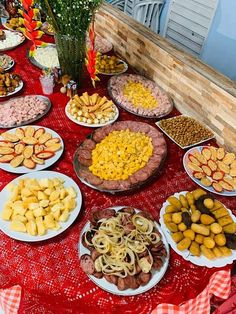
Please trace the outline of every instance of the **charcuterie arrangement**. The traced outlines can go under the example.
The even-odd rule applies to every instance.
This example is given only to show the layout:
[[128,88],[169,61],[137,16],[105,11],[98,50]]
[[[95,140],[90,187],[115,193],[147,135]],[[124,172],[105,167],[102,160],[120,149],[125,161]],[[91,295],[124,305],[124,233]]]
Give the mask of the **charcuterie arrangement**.
[[156,118],[161,117],[167,115],[171,112],[173,108],[173,104],[167,94],[158,86],[152,81],[146,79],[146,78],[139,75],[129,74],[125,74],[123,75],[115,76],[110,79],[109,83],[108,88],[110,95],[118,105],[130,112],[142,116],[152,118]]
[[[80,267],[96,285],[111,293],[127,296],[143,293],[156,285],[164,276],[169,264],[169,245],[178,254],[195,265],[209,267],[221,267],[231,263],[236,259],[236,218],[226,206],[215,197],[212,192],[224,196],[236,196],[236,154],[211,145],[193,147],[214,138],[214,133],[194,118],[182,115],[166,118],[173,110],[173,103],[169,95],[154,82],[140,75],[123,73],[128,70],[128,65],[124,61],[113,55],[107,54],[112,48],[112,43],[96,35],[95,48],[99,55],[94,65],[96,74],[110,75],[105,95],[99,88],[90,94],[83,88],[81,94],[77,93],[77,83],[71,80],[70,76],[61,72],[56,44],[38,45],[34,55],[29,49],[27,55],[32,64],[44,70],[41,77],[47,87],[50,78],[52,84],[62,84],[60,91],[70,97],[62,111],[66,118],[65,129],[71,122],[77,129],[73,138],[82,130],[88,131],[81,141],[76,143],[69,160],[85,192],[85,205],[88,195],[86,189],[94,189],[96,193],[116,193],[122,197],[144,188],[148,190],[150,184],[161,177],[166,160],[175,152],[170,149],[168,154],[168,143],[172,141],[183,149],[190,148],[183,157],[183,167],[190,178],[204,189],[189,191],[177,192],[167,198],[160,211],[160,226],[144,208],[140,210],[132,206],[115,206],[100,210],[91,208],[89,219],[84,227],[79,239]],[[50,98],[39,95],[26,95],[9,99],[0,104],[0,126],[3,130],[0,135],[0,169],[10,173],[23,174],[8,184],[1,192],[0,229],[11,238],[31,242],[46,240],[56,236],[70,227],[79,214],[82,202],[82,197],[77,184],[67,176],[54,171],[41,171],[53,165],[62,155],[64,148],[63,139],[54,131],[43,126],[30,125],[46,116],[51,108]],[[23,88],[23,81],[19,74],[5,72],[14,67],[14,61],[10,56],[2,54],[0,58],[0,97],[9,97]],[[16,31],[21,25],[21,18],[11,18],[5,26],[15,31],[0,30],[0,51],[12,49],[24,41],[24,35]],[[46,21],[42,29],[51,36],[54,31]],[[128,113],[122,111],[127,111],[135,116],[136,122],[122,118]],[[170,177],[167,184],[173,184]],[[87,59],[88,67],[92,67]],[[140,122],[144,117],[146,122]]]
[[136,290],[141,286],[147,285],[156,272],[162,268],[168,256],[167,250],[162,240],[162,236],[155,222],[149,213],[144,211],[138,211],[131,207],[121,207],[119,210],[110,208],[93,212],[90,218],[90,227],[82,235],[81,241],[83,246],[88,250],[88,254],[83,254],[80,258],[80,264],[85,273],[99,279],[103,278],[108,282],[116,286],[121,291],[132,289]]
[[124,191],[136,187],[145,182],[158,170],[163,163],[167,152],[166,143],[162,134],[151,126],[145,123],[130,121],[115,122],[113,125],[104,127],[95,131],[90,139],[85,140],[78,149],[75,155],[75,165],[79,165],[75,169],[80,179],[98,189],[110,191]]

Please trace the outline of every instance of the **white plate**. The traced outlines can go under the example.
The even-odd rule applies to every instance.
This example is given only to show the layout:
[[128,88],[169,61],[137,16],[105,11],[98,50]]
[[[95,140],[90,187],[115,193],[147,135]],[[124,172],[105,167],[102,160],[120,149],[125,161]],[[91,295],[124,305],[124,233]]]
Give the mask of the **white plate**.
[[19,85],[14,91],[9,93],[6,95],[0,95],[0,98],[5,98],[13,95],[17,93],[23,88],[24,84],[22,80],[19,82]]
[[124,67],[124,69],[119,72],[109,73],[107,73],[99,71],[98,74],[100,74],[110,76],[119,75],[125,73],[128,69],[128,64],[124,61],[120,59],[118,59],[116,60],[120,62],[118,63],[123,63]]
[[69,110],[69,102],[68,102],[65,108],[65,113],[68,118],[75,123],[82,126],[96,128],[105,126],[110,124],[114,122],[118,119],[119,115],[119,111],[117,107],[114,104],[116,112],[115,117],[111,120],[102,124],[90,124],[83,122],[81,122],[77,120],[70,114],[68,110]]
[[[15,124],[8,126],[1,124],[1,120],[0,123],[0,128],[10,129],[10,128],[23,126],[29,124],[31,124],[36,121],[40,119],[49,112],[49,111],[51,107],[51,102],[49,98],[45,96],[39,95],[26,95],[29,96],[35,96],[40,99],[44,101],[47,105],[46,109],[45,110],[42,114],[38,114],[36,117],[29,120],[26,120],[19,124]],[[26,96],[20,96],[18,97],[12,98],[9,100],[0,104],[0,106],[5,104],[10,103],[14,100],[17,99],[23,98]]]
[[[17,173],[20,174],[33,172],[45,169],[49,167],[55,163],[61,156],[63,152],[64,148],[64,144],[62,138],[54,131],[48,128],[44,127],[45,131],[51,133],[53,138],[59,138],[62,147],[59,151],[55,152],[55,154],[54,156],[50,158],[45,160],[45,164],[41,165],[37,164],[35,168],[34,169],[30,169],[26,167],[22,166],[21,166],[14,168],[9,164],[11,163],[0,163],[0,169],[13,173]],[[15,131],[20,127],[12,129],[6,132],[10,133],[15,133]],[[32,125],[35,129],[36,130],[40,128],[42,128],[42,126],[38,126]],[[24,129],[29,126],[23,126],[19,128],[21,128]],[[2,139],[0,134],[0,140]]]
[[[194,256],[188,251],[190,250],[181,251],[177,249],[177,246],[173,239],[172,239],[170,230],[167,228],[165,224],[163,218],[164,213],[165,215],[165,210],[168,205],[170,205],[168,201],[167,201],[165,202],[164,202],[160,212],[160,221],[161,227],[166,237],[168,242],[174,251],[181,256],[186,260],[191,262],[196,265],[200,266],[204,266],[209,268],[216,267],[222,267],[227,265],[228,264],[232,264],[235,259],[236,261],[236,250],[230,250],[232,251],[232,255],[227,257],[219,258],[212,260],[207,259],[207,258],[202,255],[199,257]],[[174,196],[178,198],[179,198],[180,195],[186,195],[187,191],[181,191],[183,192],[175,193]],[[236,217],[232,214],[230,210],[228,210],[229,214],[236,223]]]
[[19,35],[18,37],[18,41],[17,41],[11,46],[6,47],[4,48],[0,48],[0,52],[10,50],[15,48],[19,45],[24,42],[25,38],[25,37],[21,32],[10,30],[4,30],[4,31],[6,35],[6,36],[12,33],[15,34],[17,33]]
[[[161,234],[162,236],[162,240],[166,250],[167,254],[167,255],[162,266],[159,270],[153,271],[152,272],[152,277],[148,284],[144,286],[140,286],[139,288],[135,290],[131,289],[127,289],[123,291],[119,290],[116,285],[110,283],[105,279],[103,278],[99,279],[91,275],[87,276],[97,285],[102,289],[110,293],[123,296],[131,296],[140,294],[145,292],[151,289],[152,288],[161,280],[165,273],[168,267],[169,261],[169,247],[166,239],[164,234],[159,225],[155,221],[155,224],[158,230]],[[82,241],[81,241],[83,233],[89,230],[90,230],[90,222],[87,222],[82,231],[80,236],[79,247],[78,245],[80,258],[83,254],[89,254],[90,252],[89,250],[82,245]],[[108,207],[114,209],[117,211],[125,206],[115,206],[113,207]],[[136,210],[137,212],[140,210]]]
[[[80,189],[77,185],[72,179],[65,175],[58,172],[50,171],[41,171],[23,175],[11,181],[10,184],[17,184],[20,179],[29,178],[33,178],[38,179],[47,178],[51,179],[56,178],[60,178],[64,180],[64,187],[73,187],[78,195],[76,199],[77,203],[75,210],[71,211],[68,220],[65,222],[60,222],[61,229],[57,230],[48,230],[46,235],[40,236],[32,236],[27,233],[23,233],[10,230],[10,222],[0,219],[0,229],[6,234],[10,237],[17,240],[29,242],[36,242],[46,240],[55,237],[63,232],[74,222],[78,215],[80,211],[82,203],[82,197]],[[10,196],[10,193],[6,185],[0,194],[0,204],[2,210],[3,206],[7,201]]]
[[5,54],[2,54],[2,56],[8,56],[10,58],[10,62],[9,62],[7,67],[6,68],[2,68],[6,71],[7,71],[11,69],[14,65],[15,63],[14,59],[10,56]]
[[[228,191],[224,190],[223,192],[219,192],[215,191],[213,187],[211,186],[208,187],[203,185],[200,180],[196,179],[192,174],[193,174],[193,172],[188,166],[188,161],[189,163],[188,156],[189,154],[193,154],[196,150],[197,151],[201,152],[204,147],[208,148],[210,146],[199,146],[191,149],[186,152],[183,158],[183,165],[185,170],[189,176],[193,181],[204,189],[216,194],[224,196],[236,196],[236,190],[232,191]],[[209,176],[208,178],[212,181],[213,181]]]
[[[162,128],[160,125],[160,122],[162,121],[159,121],[155,123],[162,131],[166,135],[176,144],[181,148],[183,149],[187,149],[200,144],[210,140],[214,138],[215,137],[213,134],[213,136],[201,141],[195,143],[187,146],[182,146],[178,143],[163,129]],[[191,118],[195,120],[199,123],[204,127],[210,131],[213,132],[210,130],[203,124],[197,120],[189,116],[185,115],[181,115],[182,116]],[[171,118],[165,120],[168,121],[170,119],[176,118],[181,116],[180,115],[178,116]]]

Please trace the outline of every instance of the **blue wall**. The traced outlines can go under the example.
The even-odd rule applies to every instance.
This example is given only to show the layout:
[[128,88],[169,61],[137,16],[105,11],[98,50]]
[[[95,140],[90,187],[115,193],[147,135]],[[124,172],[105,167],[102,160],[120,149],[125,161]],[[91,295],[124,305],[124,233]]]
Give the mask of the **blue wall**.
[[[218,6],[206,41],[202,53],[201,58],[203,61],[232,79],[236,81],[236,0],[219,0]],[[170,0],[166,0],[166,3],[163,9],[160,21],[160,34],[163,35],[168,10],[169,6]]]

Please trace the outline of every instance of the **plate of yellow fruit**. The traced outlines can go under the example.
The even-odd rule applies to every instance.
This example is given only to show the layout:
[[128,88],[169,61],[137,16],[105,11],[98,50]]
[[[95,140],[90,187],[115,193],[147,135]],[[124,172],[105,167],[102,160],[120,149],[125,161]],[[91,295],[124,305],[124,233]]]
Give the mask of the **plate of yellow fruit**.
[[113,100],[114,102],[127,111],[141,117],[150,118],[159,118],[163,117],[167,115],[172,111],[173,107],[173,103],[168,94],[163,90],[153,81],[149,80],[142,76],[134,74],[123,74],[111,77],[108,83],[108,91],[109,95]]
[[29,242],[34,242],[46,240],[54,237],[65,231],[74,221],[77,217],[80,211],[82,202],[82,196],[79,188],[75,182],[67,176],[58,172],[50,171],[41,171],[23,175],[10,182],[1,192],[1,197],[0,228],[5,234],[14,239]]
[[99,73],[105,75],[118,75],[126,72],[127,71],[128,67],[127,63],[117,57],[113,55],[114,56],[103,55],[99,55],[98,57],[96,66]]
[[198,266],[205,266],[209,268],[216,267],[222,267],[233,262],[236,258],[236,217],[220,202],[216,199],[212,195],[201,189],[197,189],[191,192],[184,191],[170,196],[163,205],[160,214],[160,223],[168,242],[176,253],[182,256],[185,260],[189,261]]

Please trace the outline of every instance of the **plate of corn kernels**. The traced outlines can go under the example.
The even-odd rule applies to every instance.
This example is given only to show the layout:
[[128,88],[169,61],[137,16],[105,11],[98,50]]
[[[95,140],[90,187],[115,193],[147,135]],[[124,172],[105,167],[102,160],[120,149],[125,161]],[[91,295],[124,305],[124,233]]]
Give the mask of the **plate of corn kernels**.
[[209,268],[216,267],[222,267],[233,262],[236,258],[236,218],[229,209],[228,209],[219,201],[213,196],[202,189],[197,189],[193,191],[183,191],[170,196],[164,203],[160,212],[160,223],[168,242],[176,253],[182,256],[185,260],[189,261],[198,266],[205,266]]
[[167,115],[172,111],[173,107],[173,103],[169,96],[153,81],[149,80],[142,76],[133,74],[123,74],[118,76],[114,76],[109,80],[108,85],[108,91],[110,96],[114,101],[117,104],[122,108],[129,112],[141,117],[150,118],[159,118],[163,117]]

